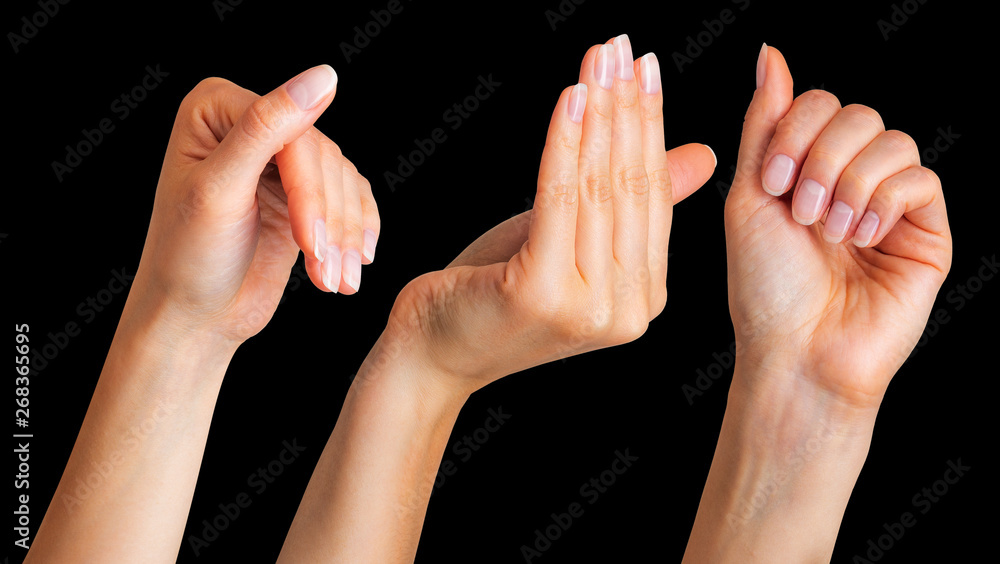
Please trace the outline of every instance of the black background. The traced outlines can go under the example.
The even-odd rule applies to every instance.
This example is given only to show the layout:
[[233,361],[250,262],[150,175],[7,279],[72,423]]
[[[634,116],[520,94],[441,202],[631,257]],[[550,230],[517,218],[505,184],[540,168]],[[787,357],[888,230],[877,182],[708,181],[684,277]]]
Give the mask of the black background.
[[[667,310],[638,342],[513,375],[475,394],[462,412],[451,442],[471,433],[500,405],[512,418],[465,462],[448,450],[458,469],[432,496],[417,562],[517,562],[538,529],[580,497],[580,485],[609,467],[617,449],[640,458],[537,562],[680,561],[692,524],[723,415],[731,368],[690,405],[681,390],[733,342],[727,305],[722,190],[730,180],[761,41],[783,50],[799,92],[818,87],[880,111],[888,127],[911,133],[944,183],[955,244],[953,268],[937,302],[949,318],[896,375],[883,404],[868,460],[846,512],[833,562],[848,562],[912,505],[912,497],[941,477],[951,459],[972,467],[879,561],[972,561],[995,527],[992,464],[985,435],[993,401],[985,388],[994,378],[996,282],[988,281],[962,306],[945,298],[996,253],[995,183],[976,148],[991,107],[995,66],[985,10],[956,1],[835,3],[585,1],[553,29],[545,15],[560,3],[408,3],[348,62],[341,48],[388,2],[345,2],[321,8],[302,2],[243,2],[220,17],[211,1],[154,8],[141,3],[70,2],[15,53],[8,41],[4,53],[8,174],[0,216],[5,322],[28,323],[36,341],[74,321],[83,329],[31,382],[31,527],[34,534],[72,448],[126,298],[122,293],[88,324],[76,306],[106,287],[115,269],[133,272],[139,261],[155,188],[174,113],[182,97],[204,76],[221,76],[263,94],[312,64],[330,63],[341,77],[337,98],[318,124],[372,182],[384,224],[374,265],[365,266],[360,295],[331,297],[307,285],[291,288],[270,325],[238,351],[222,389],[185,536],[202,534],[202,523],[247,487],[246,477],[278,456],[283,440],[295,439],[307,449],[197,559],[185,539],[179,562],[273,562],[311,471],[336,420],[352,375],[382,328],[396,292],[415,275],[442,267],[482,231],[529,206],[549,115],[561,89],[576,82],[580,59],[589,46],[628,32],[637,57],[654,50],[662,63],[668,144],[702,141],[715,149],[720,163],[711,182],[675,210]],[[50,165],[107,116],[117,127],[60,183]],[[440,126],[449,136],[406,181],[390,191],[382,175]],[[727,8],[736,18],[680,73],[671,58]],[[112,101],[141,82],[148,64],[170,74],[122,121],[109,108]],[[473,93],[481,75],[502,84],[454,131],[442,113]],[[3,31],[21,33],[21,17],[40,11],[35,1],[4,3]],[[885,39],[876,22],[890,19],[895,7],[918,10]],[[942,153],[933,150],[939,127],[961,135]],[[20,562],[25,552],[9,544],[10,562]]]

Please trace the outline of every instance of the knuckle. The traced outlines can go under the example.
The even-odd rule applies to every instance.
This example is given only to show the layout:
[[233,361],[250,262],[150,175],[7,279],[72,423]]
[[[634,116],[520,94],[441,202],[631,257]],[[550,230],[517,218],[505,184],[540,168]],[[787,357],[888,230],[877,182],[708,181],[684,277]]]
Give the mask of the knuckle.
[[664,310],[667,302],[668,294],[666,287],[657,287],[652,290],[652,293],[650,307],[650,319],[658,317]]
[[919,148],[911,136],[899,130],[889,130],[884,133],[886,141],[892,149],[919,159]]
[[595,172],[585,175],[583,183],[584,193],[589,200],[599,203],[605,203],[612,199],[612,192],[610,178],[605,174],[599,172]]
[[547,200],[557,204],[565,204],[567,205],[576,203],[576,183],[572,173],[565,171],[560,171],[559,173],[548,175],[540,181],[539,191],[546,197],[543,201]]
[[800,103],[806,106],[810,109],[822,112],[827,112],[831,110],[838,110],[842,107],[838,97],[827,91],[818,89],[814,89],[801,94],[795,102]]
[[579,149],[579,144],[578,137],[565,131],[563,131],[556,134],[551,142],[552,148],[560,153],[569,153],[576,154]]
[[638,104],[638,96],[633,94],[633,95],[626,94],[624,95],[616,95],[614,98],[614,109],[622,111],[630,111],[636,108]]
[[644,166],[640,165],[631,165],[619,169],[616,176],[619,185],[632,195],[641,196],[648,194],[649,186],[649,180]]
[[843,173],[838,183],[837,189],[839,198],[844,196],[840,192],[841,188],[846,188],[849,190],[869,189],[877,185],[877,181],[869,174],[859,168],[854,166],[849,166]]
[[859,104],[851,104],[843,108],[843,112],[848,114],[852,117],[863,122],[868,123],[877,128],[884,130],[884,123],[879,113],[873,109],[867,106]]
[[585,114],[590,113],[592,117],[598,121],[611,123],[612,117],[612,112],[610,104],[603,102],[597,102],[592,105],[587,107]]
[[279,112],[269,98],[265,96],[257,99],[247,108],[240,121],[242,127],[247,136],[253,139],[267,139],[281,126]]
[[648,177],[649,189],[652,195],[661,201],[672,202],[672,180],[668,169],[664,168],[649,171],[647,175]]

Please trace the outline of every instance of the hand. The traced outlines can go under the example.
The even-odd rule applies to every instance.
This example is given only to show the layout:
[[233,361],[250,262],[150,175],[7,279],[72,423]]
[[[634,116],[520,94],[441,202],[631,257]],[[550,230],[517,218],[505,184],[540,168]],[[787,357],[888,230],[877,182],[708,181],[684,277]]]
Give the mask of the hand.
[[659,68],[652,53],[634,62],[627,36],[620,36],[611,44],[591,47],[583,61],[579,84],[563,91],[554,111],[542,157],[534,209],[487,232],[445,270],[426,274],[411,282],[399,295],[382,341],[403,341],[418,335],[419,350],[429,367],[424,373],[447,374],[444,389],[470,392],[504,375],[559,358],[638,339],[666,304],[667,249],[673,206],[711,177],[715,155],[704,145],[686,145],[665,153]]
[[320,290],[351,294],[358,290],[362,264],[372,260],[380,222],[370,186],[334,143],[311,126],[335,97],[337,75],[328,65],[310,69],[263,97],[220,78],[204,79],[182,102],[172,131],[158,185],[150,226],[133,293],[151,296],[149,303],[167,302],[188,325],[210,329],[236,344],[257,333],[272,317],[300,248],[305,252],[307,273]]
[[[900,131],[886,131],[878,112],[861,105],[842,106],[831,93],[815,90],[792,99],[792,80],[782,55],[775,48],[764,48],[757,67],[758,87],[746,116],[736,177],[725,208],[729,274],[730,307],[736,331],[738,362],[753,368],[739,372],[756,374],[782,372],[793,376],[773,384],[788,390],[804,385],[836,399],[849,409],[876,410],[890,380],[918,340],[951,262],[951,239],[940,182],[934,173],[920,165],[918,148],[910,137]],[[741,382],[753,390],[758,381]]]

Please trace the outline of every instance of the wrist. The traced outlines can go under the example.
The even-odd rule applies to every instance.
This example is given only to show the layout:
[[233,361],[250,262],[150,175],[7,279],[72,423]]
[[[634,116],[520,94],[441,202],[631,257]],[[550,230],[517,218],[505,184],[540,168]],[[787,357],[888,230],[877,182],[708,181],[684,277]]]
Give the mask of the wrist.
[[747,365],[739,356],[716,452],[686,557],[692,561],[737,562],[829,562],[842,516],[869,449],[875,413],[844,404],[837,396],[813,385],[807,375],[780,367],[777,363]]
[[434,358],[428,342],[417,332],[387,328],[378,339],[359,369],[352,383],[348,398],[374,395],[392,402],[412,406],[418,416],[430,422],[453,420],[474,390],[464,385],[462,381],[440,367]]
[[[154,292],[146,292],[137,285],[131,292],[122,313],[108,357],[108,363],[126,362],[128,366],[142,366],[140,370],[130,370],[126,373],[138,377],[159,378],[169,384],[186,387],[211,382],[220,383],[232,357],[240,343],[229,338],[207,325],[194,322],[189,315],[168,299],[157,297]],[[141,364],[134,364],[141,357]]]

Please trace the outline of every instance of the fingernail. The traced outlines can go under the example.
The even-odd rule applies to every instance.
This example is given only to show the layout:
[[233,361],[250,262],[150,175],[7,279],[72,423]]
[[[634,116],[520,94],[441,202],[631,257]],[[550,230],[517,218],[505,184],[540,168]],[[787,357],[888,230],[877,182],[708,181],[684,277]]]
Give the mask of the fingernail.
[[842,241],[850,225],[853,218],[853,209],[848,205],[841,201],[835,201],[831,207],[828,214],[824,229],[824,239],[832,243],[838,243]]
[[314,254],[317,260],[323,262],[326,255],[327,245],[326,246],[327,234],[325,225],[325,221],[321,219],[317,219],[314,224]]
[[304,72],[290,82],[286,87],[286,91],[299,108],[303,110],[311,110],[333,90],[337,83],[338,77],[333,68],[328,65],[320,65]]
[[327,250],[326,259],[322,266],[322,272],[323,284],[334,293],[338,292],[341,275],[341,253],[339,247],[335,245],[330,245]]
[[342,261],[342,274],[345,283],[356,291],[359,289],[361,274],[361,260],[359,252],[352,249],[343,254]]
[[783,154],[777,154],[772,157],[765,170],[763,181],[763,187],[766,192],[774,196],[779,196],[784,193],[792,177],[795,167],[794,161],[789,157]]
[[640,76],[641,86],[644,92],[648,94],[655,94],[659,92],[661,87],[661,83],[660,72],[657,57],[652,53],[648,53],[641,58],[640,63]]
[[856,246],[861,247],[865,247],[870,244],[879,226],[880,220],[877,214],[873,210],[868,210],[863,216],[856,231],[853,241]]
[[615,63],[614,60],[614,46],[606,44],[600,47],[597,56],[595,64],[595,74],[599,85],[605,89],[611,89],[613,83]]
[[814,180],[810,179],[806,179],[799,187],[793,197],[792,212],[794,219],[801,224],[806,225],[812,225],[820,214],[820,209],[825,199],[825,195],[826,189],[820,184]]
[[374,259],[375,251],[377,240],[374,230],[366,229],[363,232],[363,254],[370,264]]
[[634,77],[632,51],[629,39],[625,33],[616,38],[613,42],[615,54],[615,66],[617,79],[625,80],[630,80]]
[[711,153],[713,157],[713,168],[717,167],[718,161],[716,155],[711,147],[707,145],[703,144]]
[[586,84],[580,83],[575,85],[570,95],[567,108],[570,120],[576,123],[581,123],[586,105],[587,93],[587,88]]
[[765,82],[766,76],[767,50],[767,46],[765,42],[761,48],[758,59],[756,70],[756,88],[761,88]]

